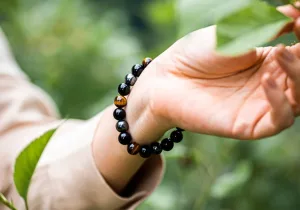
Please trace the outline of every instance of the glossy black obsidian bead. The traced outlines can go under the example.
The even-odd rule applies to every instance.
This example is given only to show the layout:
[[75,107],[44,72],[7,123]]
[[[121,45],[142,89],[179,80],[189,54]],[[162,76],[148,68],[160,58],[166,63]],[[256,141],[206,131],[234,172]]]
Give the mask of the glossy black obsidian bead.
[[121,108],[118,108],[114,110],[113,115],[116,120],[122,120],[126,118],[126,111],[125,110]]
[[144,69],[144,67],[143,66],[139,64],[135,64],[132,68],[132,73],[135,77],[139,77],[143,71]]
[[183,137],[183,135],[181,131],[177,130],[176,130],[172,132],[170,136],[170,138],[173,142],[178,143],[182,141]]
[[163,139],[161,143],[161,146],[163,150],[168,151],[173,150],[171,149],[175,146],[174,145],[173,141],[168,138],[164,139]]
[[151,155],[151,148],[149,146],[145,145],[141,147],[139,153],[141,157],[146,158],[150,157]]
[[156,142],[155,142],[150,145],[152,152],[152,154],[156,154],[157,155],[161,153],[162,151],[162,149],[160,143]]
[[132,139],[131,135],[127,132],[122,132],[124,133],[120,133],[118,139],[120,143],[120,144],[124,145],[128,145],[131,141]]
[[120,95],[125,96],[129,94],[130,92],[130,86],[124,83],[121,83],[118,87],[118,91]]
[[129,144],[128,143],[127,149],[128,153],[132,155],[135,155],[139,153],[141,146],[138,144],[134,142],[133,142]]
[[179,131],[186,131],[184,129],[177,127],[175,128]]
[[130,86],[134,86],[135,82],[136,84],[137,78],[132,74],[130,73],[126,75],[125,78],[125,83]]
[[128,123],[124,120],[121,120],[117,122],[116,125],[116,129],[120,132],[124,132],[128,131],[129,127]]
[[145,58],[144,58],[142,63],[144,68],[145,68],[152,62],[152,58],[147,57]]

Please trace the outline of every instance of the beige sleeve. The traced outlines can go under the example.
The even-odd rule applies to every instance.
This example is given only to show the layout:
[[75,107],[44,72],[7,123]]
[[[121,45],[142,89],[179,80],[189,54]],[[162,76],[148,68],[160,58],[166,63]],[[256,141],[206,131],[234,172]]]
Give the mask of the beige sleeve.
[[[87,121],[73,120],[69,120],[63,124],[55,134],[46,149],[41,159],[33,177],[29,191],[29,206],[30,210],[59,210],[64,209],[77,210],[105,209],[103,210],[118,209],[133,209],[154,190],[161,180],[163,169],[163,165],[161,157],[159,156],[148,159],[138,172],[126,189],[126,193],[122,196],[115,193],[106,182],[97,169],[94,162],[91,146],[96,129],[102,129],[97,127],[102,113]],[[26,75],[21,71],[9,52],[8,47],[3,35],[0,30],[0,161],[0,192],[9,198],[13,200],[18,210],[25,210],[24,201],[18,196],[12,179],[14,162],[17,155],[30,141],[48,130],[60,124],[57,111],[50,97],[40,89],[30,83]],[[8,209],[0,204],[0,210]]]

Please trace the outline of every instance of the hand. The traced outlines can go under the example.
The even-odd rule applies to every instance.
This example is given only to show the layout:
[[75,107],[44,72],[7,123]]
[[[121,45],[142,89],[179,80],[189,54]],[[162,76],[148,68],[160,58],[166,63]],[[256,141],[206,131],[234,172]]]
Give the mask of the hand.
[[[195,32],[183,38],[177,42],[155,60],[143,73],[132,92],[129,100],[135,101],[140,107],[130,104],[127,109],[136,111],[134,115],[144,116],[139,121],[140,128],[152,137],[162,133],[169,128],[177,126],[193,132],[243,139],[256,139],[276,134],[292,125],[295,117],[299,115],[300,111],[300,43],[289,48],[284,46],[260,48],[239,57],[223,57],[214,53],[215,41],[215,27],[213,26]],[[286,14],[295,18],[300,16],[298,12],[289,7],[279,8]],[[295,28],[296,34],[300,34],[300,20],[296,20]],[[135,133],[142,133],[136,129]],[[151,129],[145,125],[150,124]]]

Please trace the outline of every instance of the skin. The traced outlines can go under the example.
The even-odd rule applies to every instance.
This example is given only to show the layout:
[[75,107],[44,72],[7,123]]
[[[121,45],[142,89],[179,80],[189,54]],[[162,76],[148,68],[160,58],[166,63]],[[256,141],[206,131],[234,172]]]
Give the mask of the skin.
[[[236,57],[225,57],[217,54],[214,50],[216,40],[215,33],[216,28],[214,26],[196,31],[179,40],[151,63],[145,70],[137,82],[128,98],[127,113],[127,118],[133,138],[138,144],[148,144],[159,140],[166,131],[176,126],[192,132],[228,137],[237,139],[252,140],[275,135],[292,125],[295,119],[300,113],[300,43],[290,47],[280,46],[274,47],[258,48],[244,55]],[[104,112],[99,124],[93,144],[93,152],[96,164],[100,172],[113,189],[119,194],[125,189],[126,185],[143,164],[145,160],[137,156],[128,155],[125,147],[117,142],[118,133],[115,128],[116,121],[111,117],[115,106],[110,106]],[[290,6],[277,8],[285,14],[295,19],[295,23],[285,30],[293,30],[300,39],[300,12]]]

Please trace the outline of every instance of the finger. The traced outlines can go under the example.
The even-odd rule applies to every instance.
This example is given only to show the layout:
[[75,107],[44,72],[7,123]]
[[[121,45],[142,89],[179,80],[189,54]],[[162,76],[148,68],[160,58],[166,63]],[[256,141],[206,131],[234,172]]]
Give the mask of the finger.
[[294,30],[296,37],[297,35],[298,40],[300,40],[300,18],[298,18],[295,22],[294,26]]
[[298,18],[299,16],[300,18],[300,11],[291,5],[284,5],[286,6],[281,6],[277,7],[277,10],[284,14],[285,15],[294,19]]
[[253,134],[252,135],[254,139],[272,136],[291,126],[294,121],[294,117],[293,112],[285,93],[283,89],[276,84],[275,80],[271,77],[270,73],[265,73],[261,79],[261,84],[265,93],[266,98],[269,106],[267,112],[256,124],[253,130]]
[[286,97],[285,92],[281,89],[279,87],[274,80],[269,73],[267,73],[263,75],[262,79],[262,83],[264,90],[266,96],[268,100],[271,107],[270,113],[271,121],[274,130],[271,129],[267,132],[279,132],[286,128],[290,127],[293,123],[294,121],[294,117],[292,109]]
[[300,59],[288,50],[282,45],[280,45],[276,50],[274,56],[282,70],[287,74],[289,80],[289,84],[288,84],[291,90],[291,94],[296,103],[300,104]]
[[284,5],[286,6],[281,6],[277,7],[278,12],[279,11],[288,17],[289,17],[295,20],[295,21],[289,23],[284,26],[281,30],[275,37],[276,38],[284,34],[289,33],[293,31],[295,31],[295,33],[298,39],[300,40],[300,34],[299,29],[300,31],[299,24],[297,24],[297,22],[300,17],[300,11],[291,5]]
[[267,73],[263,75],[262,79],[262,83],[264,90],[266,96],[268,100],[271,107],[270,113],[271,117],[271,121],[274,126],[275,131],[280,131],[292,125],[294,121],[294,115],[291,107],[286,96],[284,91],[279,87],[271,76],[270,73]]

